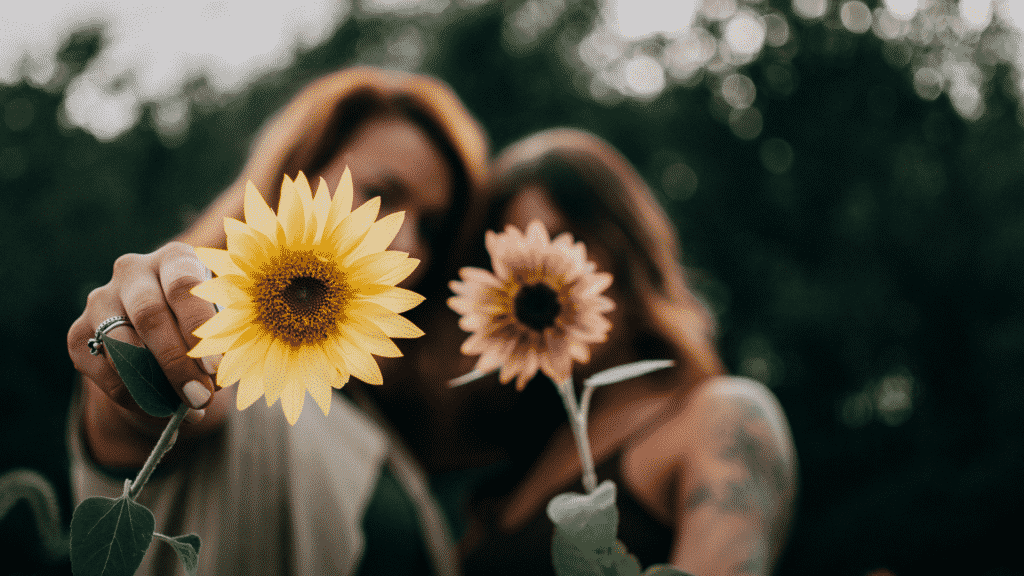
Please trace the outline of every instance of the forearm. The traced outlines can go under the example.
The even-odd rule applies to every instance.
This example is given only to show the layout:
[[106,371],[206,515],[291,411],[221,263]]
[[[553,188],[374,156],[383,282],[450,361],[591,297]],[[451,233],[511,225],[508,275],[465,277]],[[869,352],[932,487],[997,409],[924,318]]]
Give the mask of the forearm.
[[[117,404],[88,380],[82,383],[82,427],[84,439],[90,455],[100,465],[111,468],[138,468],[142,466],[166,425],[167,419],[138,415]],[[234,396],[221,391],[214,395],[214,399],[205,410],[205,416],[199,423],[183,422],[179,431],[179,439],[184,440],[204,437],[218,430],[223,424]],[[173,450],[165,456],[165,461],[173,461],[177,451]]]

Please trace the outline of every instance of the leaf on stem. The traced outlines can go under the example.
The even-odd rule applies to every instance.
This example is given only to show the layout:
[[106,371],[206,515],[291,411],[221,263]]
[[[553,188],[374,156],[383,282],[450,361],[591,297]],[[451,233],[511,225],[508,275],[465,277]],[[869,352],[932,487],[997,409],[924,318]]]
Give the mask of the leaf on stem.
[[584,381],[584,385],[588,387],[599,387],[615,383],[673,366],[675,364],[673,360],[662,359],[660,360],[644,360],[630,363],[614,367],[597,373],[588,378]]
[[110,354],[119,375],[134,399],[146,413],[156,417],[167,417],[172,415],[181,403],[180,399],[163,372],[155,357],[147,348],[132,345],[104,335],[103,342]]
[[155,522],[153,514],[144,506],[136,502],[124,494],[119,498],[91,497],[82,502],[75,510],[71,524],[71,558],[72,570],[76,576],[132,576],[140,565],[153,537]]
[[641,568],[637,560],[617,538],[618,511],[615,505],[616,485],[610,480],[605,480],[590,494],[564,493],[552,498],[547,508],[547,514],[555,524],[555,531],[552,541],[552,563],[558,576],[640,576]]
[[173,547],[184,566],[188,576],[196,576],[198,568],[198,555],[201,543],[200,537],[194,534],[172,537],[155,532],[154,537],[167,543]]
[[449,380],[448,383],[449,388],[455,388],[467,384],[484,377],[492,372],[483,372],[475,370],[475,369],[462,376]]

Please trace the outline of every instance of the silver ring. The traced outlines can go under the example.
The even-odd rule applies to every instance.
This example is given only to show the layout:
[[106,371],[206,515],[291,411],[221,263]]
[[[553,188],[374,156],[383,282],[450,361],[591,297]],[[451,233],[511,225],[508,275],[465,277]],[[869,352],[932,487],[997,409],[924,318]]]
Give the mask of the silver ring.
[[118,315],[106,319],[98,325],[96,332],[95,337],[88,340],[88,346],[92,355],[97,356],[101,354],[101,348],[103,344],[102,337],[107,334],[110,330],[123,325],[131,326],[129,319],[125,316]]

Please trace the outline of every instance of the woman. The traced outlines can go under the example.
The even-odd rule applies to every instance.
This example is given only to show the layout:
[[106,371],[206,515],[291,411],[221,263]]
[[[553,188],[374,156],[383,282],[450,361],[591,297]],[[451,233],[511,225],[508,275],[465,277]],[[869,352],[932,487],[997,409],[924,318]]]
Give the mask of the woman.
[[[576,383],[597,371],[639,359],[672,358],[677,367],[600,389],[595,395],[589,430],[600,480],[612,477],[619,486],[620,538],[644,566],[667,561],[692,574],[769,573],[783,545],[795,494],[796,460],[786,419],[772,393],[758,382],[726,375],[713,346],[714,319],[686,285],[676,233],[647,186],[625,158],[604,141],[581,131],[562,129],[543,132],[512,145],[494,162],[488,228],[501,231],[509,223],[524,231],[531,220],[542,220],[552,237],[566,230],[585,244],[598,269],[614,274],[613,286],[605,292],[618,306],[609,316],[613,326],[607,341],[591,347],[591,362],[573,369]],[[477,396],[467,392],[452,418],[465,423],[462,433],[477,438],[482,446],[473,460],[483,463],[485,454],[505,463],[447,476],[447,482],[476,482],[467,500],[472,520],[461,543],[466,574],[551,573],[549,549],[552,527],[543,510],[552,496],[570,489],[581,492],[579,459],[558,397],[546,376],[539,376],[520,393],[490,377],[469,385]],[[482,250],[465,263],[490,267]],[[466,359],[453,372],[467,371],[475,359]],[[445,492],[444,481],[435,483],[440,494]],[[430,370],[443,372],[440,362]]]
[[[429,77],[358,67],[328,76],[308,85],[262,132],[241,175],[179,239],[148,255],[126,255],[117,260],[110,283],[91,292],[85,311],[68,332],[69,353],[83,379],[82,393],[70,420],[73,483],[76,501],[92,495],[117,495],[128,470],[141,466],[165,422],[145,415],[131,399],[106,354],[92,357],[86,343],[103,319],[125,315],[132,324],[114,329],[110,336],[150,348],[181,397],[192,408],[175,449],[139,499],[157,515],[157,531],[173,535],[198,531],[204,540],[199,557],[203,572],[226,574],[452,572],[452,558],[445,558],[444,528],[421,498],[424,491],[415,463],[383,426],[335,394],[329,419],[304,418],[293,428],[260,404],[240,413],[234,410],[234,388],[214,393],[212,378],[218,359],[191,360],[185,353],[199,341],[191,332],[215,313],[211,305],[188,292],[207,275],[191,246],[225,247],[224,216],[241,219],[245,183],[251,180],[275,208],[282,175],[324,177],[334,190],[346,165],[352,170],[356,205],[381,195],[383,212],[405,210],[405,223],[390,249],[408,252],[423,262],[403,285],[442,302],[444,281],[452,274],[446,261],[459,239],[449,232],[473,217],[486,167],[488,142],[478,124],[446,85]],[[177,573],[180,569],[169,548],[152,545],[139,573]],[[381,365],[388,383],[399,363]],[[392,525],[395,518],[406,521],[405,527]]]

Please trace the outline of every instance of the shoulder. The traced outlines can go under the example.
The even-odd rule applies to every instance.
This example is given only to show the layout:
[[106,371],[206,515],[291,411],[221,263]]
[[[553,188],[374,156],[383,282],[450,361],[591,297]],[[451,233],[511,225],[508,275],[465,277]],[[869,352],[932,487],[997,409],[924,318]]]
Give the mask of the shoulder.
[[691,390],[675,410],[665,416],[652,431],[623,450],[621,472],[628,488],[660,519],[668,523],[678,487],[703,475],[729,474],[733,468],[764,470],[772,477],[792,477],[796,465],[791,434],[782,408],[775,396],[764,384],[747,378],[728,376],[711,378]]

